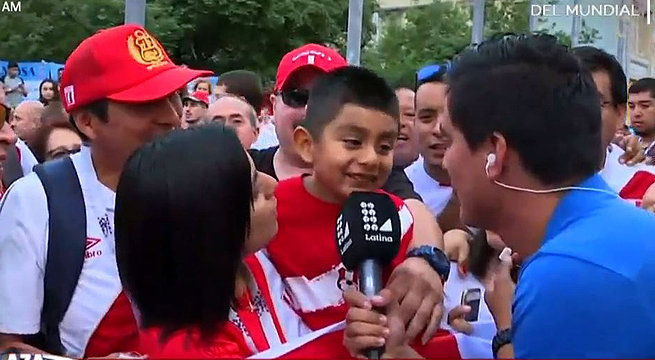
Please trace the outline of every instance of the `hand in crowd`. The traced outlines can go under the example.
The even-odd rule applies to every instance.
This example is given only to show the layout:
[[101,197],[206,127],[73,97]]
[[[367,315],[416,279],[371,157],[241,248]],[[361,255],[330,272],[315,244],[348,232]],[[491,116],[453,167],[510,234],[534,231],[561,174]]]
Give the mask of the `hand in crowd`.
[[465,320],[466,315],[472,310],[470,306],[466,305],[458,305],[449,312],[447,320],[449,325],[455,330],[462,333],[469,335],[473,334],[473,328],[472,324]]
[[449,259],[457,262],[459,275],[463,277],[467,274],[468,260],[470,249],[469,241],[470,235],[466,232],[460,229],[457,229],[446,232],[444,235],[444,252]]
[[639,137],[634,135],[618,135],[614,138],[613,142],[624,150],[625,152],[619,159],[620,163],[632,166],[644,162],[648,165],[655,165],[655,159],[651,158],[646,158],[644,150],[639,143]]
[[647,189],[642,200],[641,208],[642,206],[642,208],[652,212],[655,213],[655,183],[654,183]]
[[443,313],[443,286],[440,278],[433,268],[423,259],[414,257],[407,259],[394,269],[386,287],[399,303],[400,316],[407,327],[406,338],[412,340],[423,331],[422,343],[427,343],[434,335],[439,327]]
[[[385,347],[383,358],[420,358],[420,355],[409,346],[405,330],[405,325],[400,313],[400,306],[389,289],[382,290],[379,295],[373,297],[369,300],[366,296],[357,290],[351,289],[345,292],[344,296],[349,308],[346,318],[346,328],[344,332],[344,345],[353,357],[366,358],[365,351],[370,348]],[[385,316],[373,310],[373,306],[387,314]]]
[[511,327],[512,317],[511,312],[515,289],[515,285],[511,277],[510,272],[513,263],[516,259],[516,253],[511,258],[502,260],[495,268],[485,285],[486,289],[485,294],[485,300],[496,324],[498,330],[506,329]]

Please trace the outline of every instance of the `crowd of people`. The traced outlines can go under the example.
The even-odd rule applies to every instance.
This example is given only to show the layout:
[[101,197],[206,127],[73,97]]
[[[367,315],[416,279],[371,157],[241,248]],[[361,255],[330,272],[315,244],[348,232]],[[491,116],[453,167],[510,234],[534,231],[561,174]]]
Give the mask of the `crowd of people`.
[[[629,85],[620,64],[612,55],[590,45],[569,49],[549,35],[502,36],[468,48],[451,61],[418,68],[414,81],[386,79],[363,67],[351,66],[336,50],[313,43],[291,50],[280,59],[273,91],[265,92],[259,74],[244,69],[221,73],[215,85],[206,79],[213,73],[175,65],[159,42],[139,25],[124,25],[102,30],[81,42],[68,58],[58,82],[48,79],[41,82],[39,101],[22,100],[25,89],[12,62],[0,93],[0,350],[5,353],[50,353],[76,358],[110,357],[157,358],[338,358],[365,357],[378,347],[390,358],[654,358],[655,250],[655,79],[645,77]],[[334,230],[342,207],[353,192],[376,192],[390,197],[401,223],[399,252],[384,270],[384,289],[370,298],[358,291],[358,274],[342,265]]]

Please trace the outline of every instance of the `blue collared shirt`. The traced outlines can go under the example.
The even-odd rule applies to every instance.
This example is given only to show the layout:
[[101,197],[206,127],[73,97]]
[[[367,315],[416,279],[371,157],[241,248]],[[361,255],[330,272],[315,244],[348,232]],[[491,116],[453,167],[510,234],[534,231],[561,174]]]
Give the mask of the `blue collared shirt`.
[[[655,358],[655,216],[610,194],[588,191],[572,190],[562,198],[549,221],[541,248],[523,263],[513,305],[513,343],[516,358]],[[598,174],[580,183],[580,187],[611,190]]]

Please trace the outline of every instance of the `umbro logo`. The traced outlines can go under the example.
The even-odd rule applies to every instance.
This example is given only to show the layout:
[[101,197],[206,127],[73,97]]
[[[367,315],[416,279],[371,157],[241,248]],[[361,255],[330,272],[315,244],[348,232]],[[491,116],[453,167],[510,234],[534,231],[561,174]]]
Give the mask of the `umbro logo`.
[[102,255],[102,250],[90,250],[102,241],[98,238],[89,238],[89,237],[86,239],[85,252],[84,258],[87,259],[93,258]]

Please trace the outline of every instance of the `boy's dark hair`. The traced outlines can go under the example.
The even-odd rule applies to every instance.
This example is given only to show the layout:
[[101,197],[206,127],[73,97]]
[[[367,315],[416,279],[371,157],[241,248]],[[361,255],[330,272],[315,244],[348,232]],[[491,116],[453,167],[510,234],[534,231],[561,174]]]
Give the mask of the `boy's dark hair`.
[[627,85],[626,76],[620,64],[614,56],[601,49],[591,46],[581,46],[572,49],[572,53],[581,61],[583,66],[590,72],[603,71],[607,73],[610,79],[610,86],[613,105],[623,105],[627,103]]
[[[227,320],[235,294],[235,280],[242,263],[245,241],[248,234],[252,201],[251,172],[249,160],[233,130],[217,122],[185,130],[175,130],[143,146],[128,159],[117,186],[115,223],[116,255],[119,273],[124,287],[140,313],[143,327],[162,327],[164,338],[179,329],[199,328],[203,339],[209,339],[219,331]],[[203,154],[189,158],[189,152]]]
[[524,167],[545,185],[568,184],[579,181],[595,173],[602,157],[601,140],[601,115],[597,89],[589,73],[571,53],[552,36],[540,34],[523,36],[506,36],[500,39],[485,42],[464,52],[449,74],[449,106],[453,123],[462,133],[469,147],[474,151],[495,132],[502,134],[510,147],[517,151]]
[[373,72],[362,67],[346,66],[334,70],[322,76],[310,92],[308,101],[305,121],[301,125],[306,128],[315,139],[319,138],[326,125],[337,117],[345,104],[350,104],[382,112],[390,116],[398,122],[399,118],[399,105],[395,93],[384,80]]
[[19,66],[17,62],[15,61],[10,61],[8,64],[7,69],[16,68],[20,67]]
[[629,93],[634,94],[649,91],[651,98],[655,98],[655,79],[647,77],[638,80],[631,85],[629,89]]
[[263,92],[264,93],[261,79],[258,74],[247,70],[233,70],[225,73],[218,77],[217,86],[224,85],[228,93],[244,97],[247,101],[255,110],[258,115],[261,111],[264,98]]

